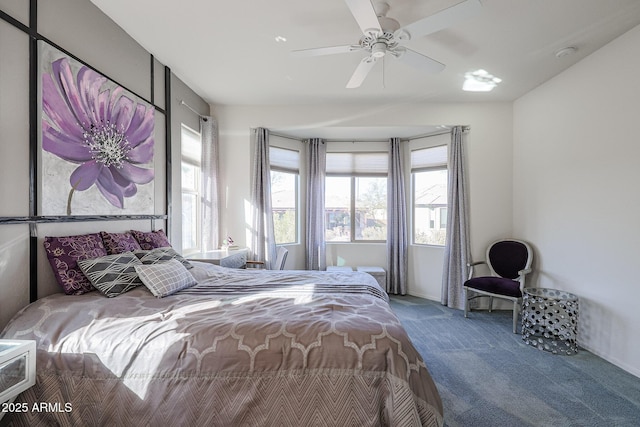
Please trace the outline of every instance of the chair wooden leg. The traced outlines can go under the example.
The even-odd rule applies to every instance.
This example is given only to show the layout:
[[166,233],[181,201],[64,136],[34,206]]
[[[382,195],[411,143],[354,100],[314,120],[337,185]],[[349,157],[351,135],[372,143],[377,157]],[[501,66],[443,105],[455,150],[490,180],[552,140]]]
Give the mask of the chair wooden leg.
[[489,297],[489,312],[492,312],[493,297]]
[[516,301],[514,301],[513,312],[513,332],[514,334],[517,333],[517,328],[518,308],[518,302]]

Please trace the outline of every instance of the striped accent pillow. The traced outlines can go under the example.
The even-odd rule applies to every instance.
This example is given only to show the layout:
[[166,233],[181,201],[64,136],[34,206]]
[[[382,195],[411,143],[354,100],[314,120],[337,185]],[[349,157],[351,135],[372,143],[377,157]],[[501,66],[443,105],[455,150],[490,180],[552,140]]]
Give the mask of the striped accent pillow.
[[172,294],[180,290],[196,285],[197,283],[193,276],[189,272],[182,263],[177,260],[173,259],[162,263],[136,265],[135,269],[144,285],[151,291],[154,296],[161,298]]
[[108,297],[114,297],[126,292],[142,284],[135,269],[135,265],[141,265],[141,261],[131,252],[127,252],[120,254],[108,255],[92,259],[78,261],[78,265],[84,274],[95,288]]
[[144,264],[153,264],[167,261],[173,259],[180,261],[187,269],[193,268],[193,265],[178,253],[174,249],[170,247],[162,247],[149,250],[140,250],[133,252],[140,260]]

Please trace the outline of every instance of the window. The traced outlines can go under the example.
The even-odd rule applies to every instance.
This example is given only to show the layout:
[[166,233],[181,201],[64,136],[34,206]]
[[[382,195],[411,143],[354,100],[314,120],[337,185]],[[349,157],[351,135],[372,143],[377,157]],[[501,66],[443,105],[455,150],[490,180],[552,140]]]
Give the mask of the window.
[[445,241],[447,221],[447,182],[448,178],[447,163],[447,145],[415,150],[411,152],[411,159],[413,206],[413,244],[444,245]]
[[201,190],[201,156],[202,148],[201,135],[194,131],[183,125],[181,129],[181,177],[182,189],[181,193],[182,201],[182,252],[198,252],[201,248],[200,240],[201,220],[200,210]]
[[338,242],[351,241],[351,177],[341,177],[327,176],[325,179],[325,241]]
[[276,244],[289,244],[298,242],[298,202],[299,162],[299,152],[294,150],[285,149],[277,147],[270,147],[270,165],[272,210],[274,225],[274,229]]
[[325,238],[327,242],[386,241],[387,229],[387,182],[388,154],[384,152],[358,152],[356,153],[327,153],[327,175],[325,183]]

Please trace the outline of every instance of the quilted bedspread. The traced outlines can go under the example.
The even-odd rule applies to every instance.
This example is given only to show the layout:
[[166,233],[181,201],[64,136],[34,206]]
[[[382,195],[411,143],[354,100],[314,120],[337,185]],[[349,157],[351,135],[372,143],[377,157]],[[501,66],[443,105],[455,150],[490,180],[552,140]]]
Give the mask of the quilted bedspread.
[[[143,285],[115,298],[107,298],[95,292],[76,296],[59,294],[40,299],[17,314],[1,334],[5,338],[37,340],[37,384],[19,396],[15,403],[27,403],[25,412],[6,414],[2,424],[33,426],[43,425],[228,426],[348,426],[433,426],[442,425],[442,403],[424,363],[389,306],[386,294],[367,273],[347,273],[233,270],[213,266],[205,269],[199,264],[193,271],[199,285],[158,300]],[[36,406],[45,401],[47,407]]]

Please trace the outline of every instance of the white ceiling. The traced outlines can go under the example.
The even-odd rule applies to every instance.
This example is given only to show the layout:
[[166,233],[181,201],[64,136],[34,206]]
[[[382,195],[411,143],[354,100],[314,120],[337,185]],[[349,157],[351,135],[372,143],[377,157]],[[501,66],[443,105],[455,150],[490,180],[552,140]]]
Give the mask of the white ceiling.
[[[422,73],[388,55],[383,64],[378,63],[360,88],[346,90],[345,85],[364,54],[360,52],[297,59],[290,55],[290,50],[358,43],[361,31],[344,0],[180,0],[90,0],[95,4],[190,87],[210,103],[220,105],[274,105],[351,103],[509,101],[519,97],[640,23],[640,0],[483,0],[480,14],[457,25],[409,42],[405,46],[448,65],[444,71],[435,75]],[[391,8],[387,16],[397,19],[403,26],[456,4],[461,0],[387,0]],[[470,93],[461,91],[464,73],[481,68],[504,80],[492,93]],[[578,49],[574,55],[556,58],[555,51],[571,45]],[[276,42],[278,36],[286,38],[287,42]]]

